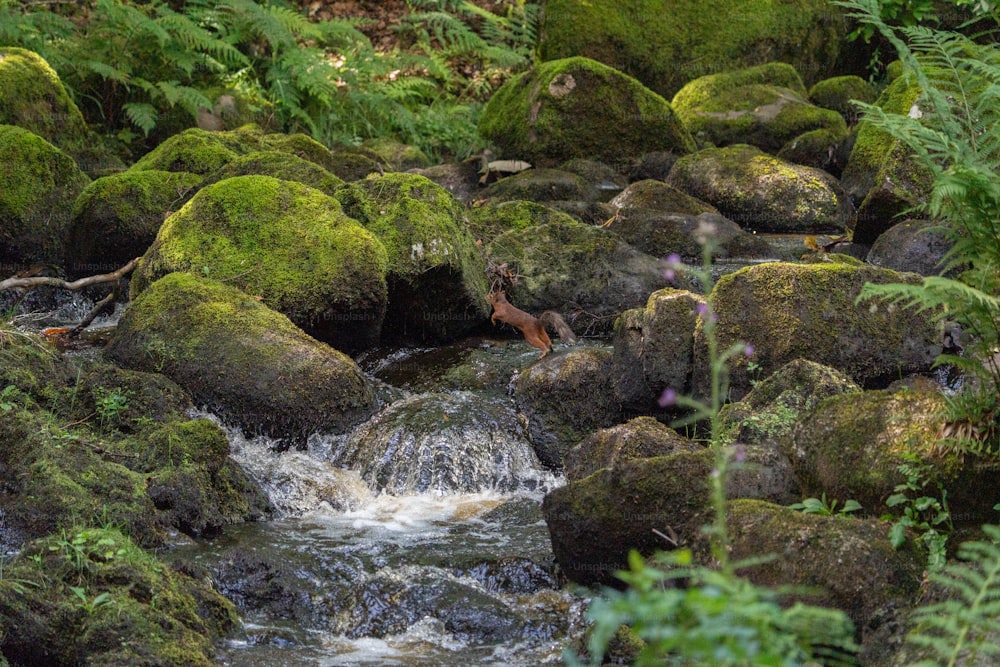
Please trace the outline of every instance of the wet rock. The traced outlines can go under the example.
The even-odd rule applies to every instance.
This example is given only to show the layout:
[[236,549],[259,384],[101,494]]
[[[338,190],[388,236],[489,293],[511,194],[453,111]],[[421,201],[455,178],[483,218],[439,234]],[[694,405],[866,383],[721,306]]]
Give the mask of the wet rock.
[[611,372],[611,378],[618,400],[629,408],[644,411],[652,410],[663,391],[670,388],[683,394],[688,392],[693,360],[694,333],[697,321],[697,308],[704,303],[704,297],[687,291],[665,288],[652,293],[643,308],[627,310],[616,320],[613,341],[614,351]]
[[525,482],[536,479],[539,467],[529,442],[512,409],[506,405],[465,392],[417,394],[392,404],[353,432],[342,447],[331,452],[331,459],[339,465],[356,470],[374,491],[401,495],[417,493],[474,493],[487,489],[508,492],[522,487]]
[[133,276],[130,291],[135,299],[150,283],[171,272],[183,271],[232,284],[283,314],[312,335],[350,353],[377,344],[387,301],[386,280],[387,252],[375,235],[347,216],[336,199],[303,185],[266,176],[239,176],[202,188],[188,205],[167,219]]
[[941,275],[945,269],[945,256],[952,246],[947,232],[939,223],[923,220],[908,220],[894,224],[877,238],[871,248],[866,258],[867,263],[898,271],[910,271],[926,276]]
[[628,180],[613,167],[597,161],[575,158],[558,165],[560,170],[577,174],[586,180],[589,185],[597,191],[597,198],[602,201],[607,201],[622,191],[628,184]]
[[852,135],[826,129],[817,129],[799,135],[784,144],[776,153],[777,157],[788,162],[824,170],[834,176],[839,177],[846,163],[854,140]]
[[546,202],[554,200],[593,201],[599,198],[597,188],[581,176],[572,172],[549,168],[550,169],[529,169],[502,179],[484,189],[480,195],[481,199],[497,202],[523,200],[538,202]]
[[525,415],[530,440],[539,459],[546,465],[553,468],[561,468],[568,451],[584,437],[596,429],[612,426],[618,419],[620,408],[608,379],[611,362],[611,353],[605,350],[585,349],[549,357],[521,372],[514,383],[514,395],[519,411]]
[[703,245],[706,238],[712,238],[715,248],[714,257],[767,257],[773,254],[770,244],[762,238],[744,231],[734,222],[716,213],[703,213],[697,216],[685,214],[667,213],[648,209],[628,208],[619,211],[605,227],[639,250],[654,256],[664,257],[674,254],[689,260],[700,261],[703,254]]
[[841,136],[847,133],[845,122],[837,112],[815,106],[806,99],[806,91],[798,74],[793,67],[784,63],[769,63],[751,68],[703,76],[689,82],[674,95],[671,104],[686,128],[697,140],[719,146],[748,143],[772,154],[796,137],[810,131],[825,129]]
[[[4,591],[0,598],[0,625],[18,630],[5,633],[0,645],[4,655],[17,664],[51,665],[83,664],[206,667],[215,663],[214,643],[236,628],[238,621],[233,605],[203,582],[170,569],[139,548],[117,530],[89,528],[32,542],[5,567]],[[25,587],[14,582],[33,582]],[[73,587],[81,591],[80,595],[70,592]]]
[[645,209],[658,211],[666,213],[677,213],[695,216],[705,213],[717,214],[718,210],[712,205],[695,198],[667,183],[658,180],[648,179],[632,183],[612,200],[611,204],[620,210],[637,209]]
[[[852,262],[828,261],[810,264],[768,263],[747,267],[719,279],[710,298],[718,320],[714,332],[721,351],[738,342],[753,345],[754,373],[763,379],[786,363],[801,358],[836,368],[865,388],[884,386],[901,375],[928,370],[941,349],[939,332],[929,316],[909,309],[891,308],[879,302],[855,304],[855,299],[865,283],[915,283],[920,277]],[[700,326],[696,334],[693,382],[697,395],[708,395],[708,371],[705,342]],[[737,400],[752,388],[748,357],[740,357],[731,360],[730,389]]]
[[505,157],[526,160],[537,166],[550,166],[572,158],[594,159],[609,163],[654,150],[671,150],[683,153],[693,150],[693,142],[676,117],[667,101],[632,78],[596,61],[578,56],[559,60],[549,59],[530,70],[511,79],[493,94],[483,111],[479,126],[480,133],[502,150]]
[[853,212],[851,202],[832,175],[818,169],[792,164],[747,145],[734,145],[729,147],[708,149],[680,158],[672,169],[668,182],[683,191],[715,206],[721,214],[734,221],[746,230],[783,233],[790,232],[808,233],[845,230]]
[[445,188],[451,195],[464,204],[469,204],[478,198],[480,190],[480,182],[483,159],[481,156],[474,156],[458,163],[448,163],[409,170],[413,173],[423,176]]
[[[34,263],[62,265],[71,218],[73,202],[91,180],[80,171],[72,158],[39,136],[27,130],[9,125],[0,125],[0,179],[5,184],[0,191],[0,263],[6,267],[2,273],[7,276]],[[0,65],[4,58],[0,54]]]
[[285,317],[234,287],[176,272],[153,283],[136,298],[122,317],[106,353],[120,364],[133,369],[161,371],[186,389],[199,404],[208,406],[246,430],[299,441],[315,431],[342,432],[367,419],[375,410],[374,389],[351,358],[307,336]]
[[543,61],[582,55],[621,69],[668,99],[687,82],[708,73],[749,67],[767,60],[786,62],[813,81],[834,74],[838,69],[838,60],[858,48],[857,42],[847,48],[846,35],[848,30],[840,10],[821,0],[810,0],[793,6],[773,2],[749,10],[745,4],[728,0],[707,6],[682,0],[628,0],[618,3],[594,2],[583,4],[570,0],[549,0],[541,29],[539,51]]
[[570,450],[565,457],[565,476],[570,481],[581,479],[601,469],[613,467],[620,461],[666,456],[677,453],[701,451],[705,448],[650,417],[637,417],[625,423],[596,431]]
[[88,185],[77,198],[74,206],[66,255],[66,271],[72,278],[111,272],[125,265],[134,258],[142,256],[153,242],[163,222],[172,212],[180,209],[194,194],[202,183],[202,178],[194,174],[150,170],[136,172],[128,171],[99,178]]
[[441,186],[419,175],[392,173],[347,184],[336,194],[346,214],[359,221],[384,244],[388,259],[387,277],[389,301],[384,328],[388,336],[423,342],[446,342],[467,334],[489,315],[485,297],[488,290],[480,252],[468,230],[464,207]]
[[576,333],[609,331],[616,316],[624,310],[644,304],[650,293],[666,284],[657,258],[638,251],[607,230],[578,223],[555,222],[505,233],[497,237],[487,248],[487,258],[496,263],[506,263],[522,277],[515,288],[508,293],[508,300],[523,310],[535,313],[550,309],[562,312]]

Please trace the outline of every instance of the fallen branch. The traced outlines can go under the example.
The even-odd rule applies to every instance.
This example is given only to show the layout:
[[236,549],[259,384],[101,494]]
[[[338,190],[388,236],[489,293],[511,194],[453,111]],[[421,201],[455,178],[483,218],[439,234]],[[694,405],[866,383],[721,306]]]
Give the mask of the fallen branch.
[[113,282],[118,280],[133,271],[140,258],[135,258],[126,265],[111,273],[85,277],[72,282],[53,277],[42,276],[28,277],[13,277],[0,281],[0,291],[9,289],[43,287],[41,286],[61,288],[71,290],[78,290],[92,285]]

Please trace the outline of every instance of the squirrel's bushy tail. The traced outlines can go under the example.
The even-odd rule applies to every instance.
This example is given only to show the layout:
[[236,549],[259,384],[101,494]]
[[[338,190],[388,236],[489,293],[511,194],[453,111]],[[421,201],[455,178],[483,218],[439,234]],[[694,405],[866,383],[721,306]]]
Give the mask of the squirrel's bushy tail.
[[558,334],[561,340],[566,343],[576,343],[577,339],[573,331],[559,314],[554,311],[544,311],[538,318],[542,323],[551,326]]

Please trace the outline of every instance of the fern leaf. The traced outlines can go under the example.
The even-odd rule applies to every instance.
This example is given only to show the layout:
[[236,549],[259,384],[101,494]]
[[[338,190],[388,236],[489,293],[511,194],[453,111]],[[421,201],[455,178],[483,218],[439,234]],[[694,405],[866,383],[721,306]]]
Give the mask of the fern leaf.
[[131,123],[143,131],[144,135],[148,136],[150,131],[154,129],[157,123],[158,117],[157,111],[151,104],[145,103],[127,103],[123,105],[123,110]]

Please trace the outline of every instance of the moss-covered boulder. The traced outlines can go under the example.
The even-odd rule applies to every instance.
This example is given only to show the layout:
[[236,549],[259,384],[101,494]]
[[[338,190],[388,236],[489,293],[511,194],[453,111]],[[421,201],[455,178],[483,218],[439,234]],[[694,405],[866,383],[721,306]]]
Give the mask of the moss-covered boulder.
[[375,398],[372,386],[349,357],[306,335],[287,318],[234,287],[184,273],[173,273],[153,283],[134,300],[120,321],[106,354],[128,368],[162,372],[186,389],[197,403],[208,406],[249,432],[259,432],[299,442],[315,431],[342,432],[366,419],[375,411]]
[[748,145],[735,145],[727,147],[707,149],[679,159],[672,168],[668,181],[673,186],[716,207],[720,213],[748,230],[784,233],[840,232],[846,228],[853,213],[852,204],[833,176],[821,170],[790,163]]
[[650,293],[666,284],[657,258],[638,251],[607,230],[576,222],[555,222],[501,234],[487,248],[487,257],[497,264],[506,263],[521,276],[517,285],[507,296],[519,308],[532,312],[554,309],[566,315],[577,333],[584,331],[610,331],[615,317],[623,311],[644,304]]
[[124,167],[121,161],[102,146],[101,141],[87,125],[80,111],[68,94],[56,73],[42,57],[31,51],[14,47],[1,47],[0,52],[0,123],[19,126],[43,138],[72,157],[84,172],[92,175]]
[[593,188],[597,191],[599,199],[603,201],[609,200],[628,186],[628,179],[621,171],[622,164],[611,166],[599,161],[580,158],[573,158],[559,165],[560,170],[576,174],[582,177]]
[[675,453],[701,451],[704,447],[685,437],[651,417],[645,416],[632,419],[627,422],[597,431],[588,436],[570,450],[565,457],[565,476],[570,481],[584,478],[604,468],[614,467],[619,461],[667,456]]
[[609,427],[619,421],[620,407],[612,387],[605,381],[610,370],[611,356],[610,351],[591,348],[555,355],[533,365],[519,374],[514,382],[514,396],[518,409],[526,418],[529,438],[540,461],[551,468],[562,469],[567,452],[583,438],[596,429]]
[[178,210],[195,193],[203,178],[194,174],[149,170],[145,171],[128,171],[99,178],[91,183],[80,193],[75,202],[66,253],[65,271],[72,277],[111,272],[145,253],[154,240],[164,220],[174,211]]
[[665,288],[652,292],[643,308],[627,310],[616,320],[612,342],[614,349],[611,378],[618,399],[630,409],[648,411],[654,409],[663,391],[670,388],[683,394],[688,393],[693,362],[694,334],[698,318],[697,311],[705,302],[704,297],[684,290]]
[[185,271],[236,286],[288,317],[309,334],[348,352],[355,352],[378,343],[387,300],[386,281],[386,251],[374,235],[344,213],[337,200],[307,186],[266,176],[239,176],[202,188],[186,205],[167,219],[134,273],[130,289],[134,298],[152,282],[170,272]]
[[548,0],[541,28],[539,50],[543,61],[582,55],[621,69],[665,97],[670,97],[687,82],[708,73],[747,67],[774,60],[789,63],[812,82],[836,73],[838,59],[846,50],[847,26],[841,10],[821,0],[808,0],[791,4],[777,0],[767,0],[750,4],[728,0],[693,3],[682,0],[627,0],[620,2],[601,0],[583,3],[572,0]]
[[485,298],[488,288],[481,253],[468,229],[464,209],[454,197],[439,185],[417,174],[391,173],[346,184],[336,195],[347,214],[359,221],[383,243],[387,253],[389,302],[384,333],[388,336],[431,342],[449,340],[468,334],[489,313]]
[[91,180],[79,170],[72,158],[39,136],[25,129],[9,125],[0,125],[0,179],[3,183],[0,193],[0,262],[9,267],[3,273],[9,276],[17,266],[38,263],[62,264],[73,204],[76,198]]
[[779,158],[788,162],[824,170],[833,175],[839,177],[847,160],[853,140],[853,136],[825,129],[819,129],[803,133],[794,138],[781,147],[775,155]]
[[849,125],[854,125],[860,118],[860,110],[851,102],[858,101],[870,104],[876,101],[877,92],[873,84],[858,75],[841,75],[818,81],[808,91],[809,100],[815,105],[838,112]]
[[305,159],[293,153],[271,150],[253,152],[238,157],[213,173],[203,182],[205,186],[233,177],[249,175],[264,175],[303,184],[318,190],[332,197],[344,181],[313,161]]
[[697,215],[667,213],[648,209],[628,208],[619,211],[605,227],[639,250],[653,256],[664,257],[675,254],[686,260],[700,261],[703,253],[703,245],[707,237],[713,240],[713,257],[768,257],[773,255],[770,244],[762,238],[743,230],[738,224],[716,213],[705,213]]
[[[248,148],[232,136],[235,132],[209,132],[194,127],[169,138],[138,160],[129,169],[134,171],[154,170],[191,173],[207,176],[232,161],[239,155],[248,152]],[[255,147],[260,137],[254,137],[250,142]]]
[[694,144],[666,100],[630,77],[608,66],[587,58],[574,57],[543,63],[513,78],[493,94],[483,111],[478,128],[482,136],[497,145],[506,157],[526,160],[538,166],[554,165],[572,158],[589,158],[611,163],[655,150],[671,150],[682,153],[693,151]]
[[425,153],[417,147],[400,142],[388,137],[379,137],[364,141],[363,147],[377,154],[383,163],[387,165],[393,171],[406,171],[410,169],[428,167],[432,162]]
[[806,90],[794,68],[784,63],[770,63],[751,68],[703,76],[689,82],[674,95],[671,104],[683,124],[696,140],[720,146],[735,144],[750,144],[772,153],[797,136],[818,129],[826,129],[842,135],[846,133],[846,125],[842,117],[836,112],[813,105],[806,98]]
[[[853,232],[853,241],[870,245],[884,231],[900,220],[896,216],[925,201],[930,192],[931,175],[907,146],[870,122],[861,121],[857,129],[857,138],[841,177],[845,189],[858,205],[857,219]],[[921,90],[908,76],[900,76],[893,81],[876,101],[876,105],[888,113],[916,115],[922,112]]]
[[345,181],[350,182],[362,179],[371,174],[382,174],[385,170],[384,166],[377,160],[367,155],[351,150],[331,152],[329,171]]
[[[864,283],[916,283],[921,277],[870,266],[832,261],[809,264],[774,262],[747,267],[720,279],[710,297],[717,319],[715,335],[720,350],[738,342],[752,344],[754,369],[750,371],[750,359],[742,357],[731,360],[730,387],[737,399],[752,388],[753,373],[766,377],[788,362],[801,358],[836,368],[867,389],[883,386],[902,375],[928,370],[941,349],[939,332],[928,314],[890,307],[878,302],[854,304]],[[699,395],[707,395],[707,356],[703,328],[696,331],[694,385]]]
[[874,265],[898,271],[910,271],[926,276],[941,275],[947,268],[946,255],[953,245],[948,232],[941,224],[933,221],[908,219],[894,225],[877,237],[867,255],[866,261]]
[[[893,549],[888,537],[890,524],[880,521],[807,514],[761,500],[742,499],[729,502],[727,516],[730,556],[734,561],[774,556],[739,572],[755,584],[773,589],[791,588],[793,601],[842,609],[853,622],[859,638],[863,644],[883,630],[882,626],[893,617],[897,609],[909,606],[920,588],[924,559],[909,540],[901,549]],[[709,558],[704,541],[697,551]]]
[[0,583],[0,626],[8,629],[0,640],[0,650],[17,665],[89,665],[163,667],[207,667],[216,663],[214,644],[236,629],[238,620],[234,606],[203,581],[173,570],[133,544],[127,537],[113,529],[82,528],[33,542],[5,566],[5,577]]
[[705,213],[718,213],[718,209],[711,205],[694,197],[663,181],[651,179],[645,179],[632,183],[611,200],[611,204],[620,209],[646,209],[659,211],[667,213],[678,213],[696,216]]
[[266,133],[260,136],[259,143],[255,146],[250,139],[256,134],[255,126],[249,125],[236,131],[238,137],[244,138],[247,153],[257,150],[265,152],[280,152],[293,155],[314,163],[328,171],[332,171],[337,162],[328,148],[311,137],[302,133],[285,134],[280,132]]
[[900,508],[890,509],[884,503],[898,485],[910,481],[901,466],[905,464],[912,470],[918,466],[914,462],[929,466],[926,477],[917,482],[929,484],[911,497],[938,494],[937,483],[946,490],[948,504],[956,523],[977,525],[990,520],[993,506],[1000,500],[992,465],[985,464],[976,457],[948,451],[939,445],[939,435],[943,422],[945,399],[939,392],[911,390],[890,391],[881,390],[832,396],[823,400],[798,423],[785,443],[785,449],[795,469],[805,495],[818,497],[825,492],[828,498],[841,500],[856,499],[868,515],[897,514]]
[[513,201],[488,202],[469,211],[469,229],[477,239],[487,243],[504,232],[524,229],[538,225],[557,222],[573,225],[575,220],[568,214],[535,201]]
[[483,156],[473,156],[460,162],[452,162],[434,165],[429,167],[410,170],[410,172],[423,176],[443,187],[460,202],[466,205],[472,204],[478,197],[480,191],[483,166]]
[[525,200],[537,202],[560,200],[593,201],[598,198],[598,192],[595,186],[591,185],[585,178],[577,174],[559,169],[547,168],[549,169],[529,169],[502,179],[484,189],[480,194],[479,199],[491,201],[506,201]]
[[860,392],[861,388],[841,371],[804,359],[797,359],[786,364],[769,376],[759,380],[751,378],[753,388],[742,400],[725,405],[720,412],[719,420],[728,437],[735,442],[766,445],[775,448],[780,448],[800,419],[826,397],[851,392]]

